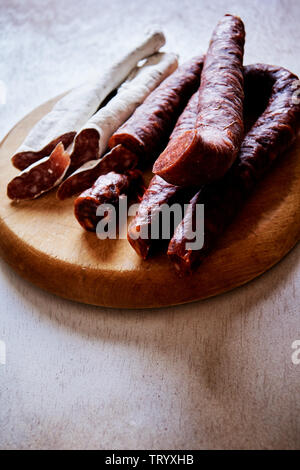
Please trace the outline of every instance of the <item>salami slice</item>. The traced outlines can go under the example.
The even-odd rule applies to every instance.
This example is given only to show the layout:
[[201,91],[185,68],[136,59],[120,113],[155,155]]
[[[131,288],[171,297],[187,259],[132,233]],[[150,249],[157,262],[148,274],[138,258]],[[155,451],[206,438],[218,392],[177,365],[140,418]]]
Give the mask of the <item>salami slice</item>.
[[63,144],[64,148],[68,148],[69,145],[73,142],[76,132],[67,132],[54,139],[50,142],[45,147],[38,151],[32,151],[28,150],[19,152],[12,157],[12,162],[15,167],[22,171],[24,170],[33,164],[44,158],[48,157],[59,143]]
[[95,231],[100,218],[96,213],[99,206],[103,204],[110,204],[114,205],[118,203],[120,196],[125,195],[136,194],[141,187],[143,181],[141,173],[139,170],[129,170],[127,173],[119,174],[115,172],[111,172],[101,176],[98,178],[92,187],[82,193],[75,201],[75,215],[78,221],[83,228],[89,231]]
[[107,147],[108,141],[111,136],[124,122],[156,87],[177,68],[178,63],[176,54],[158,53],[149,58],[142,66],[137,68],[120,88],[116,96],[111,99],[107,105],[99,110],[84,126],[77,135],[74,142],[74,147],[71,153],[71,164],[69,172],[74,171],[87,161],[98,158],[103,155]]
[[179,201],[180,197],[184,192],[182,187],[176,186],[166,182],[159,176],[155,175],[152,179],[147,190],[144,194],[135,217],[128,227],[127,239],[136,252],[140,256],[144,259],[148,257],[150,249],[156,244],[154,239],[151,236],[151,228],[159,216],[159,210],[163,204],[171,204]]
[[112,171],[121,173],[127,170],[134,168],[138,162],[138,157],[132,152],[121,145],[118,145],[100,159],[92,160],[87,162],[63,181],[59,187],[57,192],[57,196],[61,201],[83,191],[91,187],[98,177]]
[[[156,221],[159,216],[159,209],[164,204],[171,204],[177,202],[181,202],[183,196],[188,197],[187,192],[182,187],[173,185],[167,182],[160,177],[156,175],[152,179],[147,190],[144,194],[135,217],[129,225],[127,237],[130,244],[143,259],[146,259],[151,249],[155,243],[151,238],[151,226]],[[197,115],[197,109],[198,97],[196,92],[190,100],[188,104],[178,120],[169,140],[175,139],[181,132],[194,128]],[[143,237],[142,234],[148,235]]]
[[[295,139],[300,125],[300,104],[293,97],[298,78],[286,69],[262,64],[257,64],[245,67],[245,85],[250,97],[254,97],[259,89],[270,89],[271,93],[266,108],[246,135],[242,143],[238,157],[231,169],[220,182],[213,183],[202,190],[192,199],[186,216],[177,228],[168,248],[168,254],[174,263],[177,270],[181,272],[188,272],[198,265],[239,211],[256,184],[270,169],[273,163],[281,153],[288,149]],[[199,250],[187,250],[186,245],[187,240],[186,233],[195,223],[194,216],[197,203],[204,203],[205,207],[204,230],[204,247]]]
[[78,131],[89,119],[97,110],[102,102],[114,89],[119,87],[139,61],[157,52],[165,43],[165,37],[162,31],[158,30],[152,30],[145,35],[138,45],[131,50],[127,52],[118,60],[87,83],[71,91],[55,104],[52,110],[37,123],[28,135],[16,154],[12,158],[12,162],[18,169],[22,170],[42,158],[49,156],[59,142],[61,141],[66,149],[70,145]]
[[153,159],[163,148],[167,143],[170,135],[180,114],[181,114],[192,94],[198,89],[200,82],[200,75],[203,63],[203,56],[192,59],[179,67],[176,71],[160,84],[146,99],[142,105],[138,107],[130,118],[112,136],[109,141],[109,147],[112,148],[117,144],[121,144],[140,156],[145,160]]
[[237,156],[243,136],[243,101],[244,97],[243,84],[243,52],[245,36],[243,23],[239,18],[226,14],[218,24],[213,34],[204,62],[199,92],[198,113],[195,129],[183,133],[176,139],[171,140],[167,147],[155,162],[153,171],[169,182],[178,185],[188,186],[206,184],[211,181],[221,178],[231,166]]
[[58,185],[62,180],[66,172],[70,162],[70,158],[67,152],[65,152],[63,146],[60,142],[52,152],[50,156],[44,158],[28,167],[10,182],[7,187],[7,194],[9,198],[14,200],[33,199],[48,191]]

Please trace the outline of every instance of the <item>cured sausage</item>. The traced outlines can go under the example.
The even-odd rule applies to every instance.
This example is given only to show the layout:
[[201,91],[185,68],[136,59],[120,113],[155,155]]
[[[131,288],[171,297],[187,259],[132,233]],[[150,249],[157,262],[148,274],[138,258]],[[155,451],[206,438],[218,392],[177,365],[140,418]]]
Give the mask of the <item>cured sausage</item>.
[[57,192],[57,196],[61,201],[83,191],[91,187],[98,177],[112,171],[121,173],[136,166],[138,162],[138,157],[132,152],[128,150],[121,145],[117,145],[116,147],[104,155],[102,159],[92,160],[87,162],[62,182],[59,187]]
[[171,204],[174,202],[178,202],[180,194],[183,195],[183,188],[168,183],[158,176],[156,174],[152,179],[140,203],[138,211],[135,217],[128,227],[127,239],[139,256],[145,259],[147,258],[150,250],[154,244],[154,240],[151,236],[151,227],[155,221],[159,216],[159,209],[164,204]]
[[[129,225],[127,237],[130,244],[143,259],[147,258],[150,250],[156,242],[151,237],[151,226],[156,221],[159,216],[159,209],[164,204],[172,204],[176,202],[181,202],[184,196],[188,199],[188,195],[185,188],[168,183],[156,174],[152,179],[140,203],[138,211],[135,217]],[[175,139],[181,132],[194,128],[197,115],[197,109],[198,97],[196,92],[189,101],[185,109],[179,118],[169,140]],[[145,233],[144,237],[140,236]]]
[[119,87],[139,61],[157,52],[165,43],[165,37],[162,31],[158,30],[152,30],[147,33],[137,46],[127,52],[120,58],[87,83],[71,91],[55,104],[52,110],[37,123],[28,135],[16,154],[12,158],[12,162],[18,169],[22,170],[44,157],[49,156],[59,142],[61,141],[66,149],[72,142],[77,132],[89,119],[97,110],[106,97],[115,89]]
[[[144,65],[134,72],[133,76],[122,85],[117,94],[106,106],[100,109],[89,123],[90,128],[87,128],[78,134],[75,140],[75,147],[69,158],[69,166],[68,170],[77,168],[73,157],[76,155],[76,162],[84,163],[85,159],[98,158],[99,149],[95,154],[93,151],[93,145],[98,148],[105,148],[107,141],[113,130],[117,128],[158,84],[177,67],[177,57],[173,54],[156,54],[148,59]],[[53,185],[50,179],[45,179],[43,188],[43,192],[52,189]],[[23,179],[23,184],[30,184],[31,180]],[[77,141],[82,151],[78,156]],[[47,180],[49,184],[48,190],[45,185]],[[36,197],[42,193],[34,195]],[[23,189],[26,193],[26,188]],[[61,178],[59,183],[63,180]]]
[[178,62],[176,54],[158,53],[149,58],[141,67],[137,67],[122,85],[119,89],[116,95],[110,101],[88,120],[76,136],[74,143],[74,147],[71,153],[71,163],[69,172],[72,172],[78,168],[87,161],[99,158],[103,155],[107,147],[108,141],[111,136],[131,115],[135,110],[156,87],[177,68]]
[[131,117],[111,137],[108,144],[111,149],[118,144],[120,144],[140,156],[145,160],[153,159],[165,146],[179,116],[182,112],[193,93],[198,89],[200,82],[200,78],[203,62],[203,56],[194,58],[182,65],[158,87],[148,96],[142,105],[138,107]]
[[[84,190],[91,186],[94,181],[101,175],[113,170],[119,172],[142,165],[150,156],[155,154],[161,146],[165,144],[179,115],[193,92],[199,87],[201,70],[203,63],[203,57],[196,57],[184,64],[157,87],[136,110],[132,115],[109,140],[109,146],[112,150],[105,155],[101,160],[94,160],[86,163],[67,178],[60,186],[58,190],[58,198],[64,199]],[[90,140],[89,148],[98,148],[98,144]],[[181,127],[176,124],[177,134],[181,134]],[[193,112],[193,127],[195,122],[195,116]],[[195,105],[198,98],[195,96]],[[97,149],[92,152],[97,154]],[[188,118],[186,113],[184,119]],[[88,152],[88,142],[86,146]]]
[[74,205],[75,215],[78,221],[83,228],[89,231],[95,231],[100,218],[96,213],[99,206],[103,204],[110,204],[114,205],[118,203],[120,196],[125,195],[129,195],[138,193],[142,186],[143,180],[140,170],[129,170],[127,173],[119,174],[115,172],[111,172],[101,176],[97,179],[93,186],[82,193],[75,201]]
[[64,148],[68,148],[74,139],[76,132],[68,132],[61,135],[50,142],[43,148],[39,151],[28,151],[30,150],[19,152],[12,157],[12,162],[15,167],[22,171],[24,170],[33,164],[50,155],[55,148],[59,143],[63,144]]
[[[191,201],[187,214],[177,228],[168,248],[168,254],[174,263],[177,270],[181,272],[187,272],[198,265],[239,211],[248,196],[254,188],[256,183],[269,171],[275,159],[282,153],[288,149],[295,139],[300,126],[300,104],[293,99],[297,77],[284,68],[261,64],[256,64],[245,67],[245,85],[250,103],[259,89],[270,90],[270,94],[266,109],[258,118],[243,140],[238,157],[233,166],[221,181],[214,183],[199,191]],[[194,217],[196,204],[204,203],[204,247],[199,250],[186,250],[186,233],[195,223]]]
[[[198,92],[196,91],[190,98],[186,106],[183,111],[179,117],[173,130],[170,136],[169,141],[175,140],[178,136],[187,131],[194,128],[197,116],[198,102]],[[200,77],[201,79],[201,74]]]
[[67,152],[65,152],[62,143],[59,143],[52,152],[50,156],[44,158],[28,167],[10,182],[7,187],[7,194],[10,199],[15,200],[33,199],[48,191],[59,184],[62,180],[68,168],[70,162],[70,158]]
[[243,136],[243,101],[244,97],[243,84],[243,52],[245,36],[244,27],[240,18],[226,14],[218,24],[213,34],[204,62],[199,92],[198,113],[195,129],[183,133],[176,139],[172,140],[154,164],[153,171],[167,181],[176,185],[191,186],[199,186],[221,178],[231,166],[237,156]]

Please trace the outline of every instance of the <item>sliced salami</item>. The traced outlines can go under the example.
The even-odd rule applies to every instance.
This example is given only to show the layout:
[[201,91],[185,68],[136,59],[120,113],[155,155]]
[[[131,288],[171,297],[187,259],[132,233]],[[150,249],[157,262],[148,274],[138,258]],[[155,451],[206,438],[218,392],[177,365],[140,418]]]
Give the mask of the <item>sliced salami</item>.
[[63,181],[59,187],[57,193],[57,197],[61,200],[65,199],[81,192],[91,187],[98,177],[112,171],[121,173],[133,168],[137,165],[138,159],[137,155],[123,147],[122,145],[118,145],[102,157],[104,158],[88,161],[72,174]]
[[220,179],[230,167],[237,156],[243,137],[243,101],[244,97],[243,84],[243,52],[245,36],[244,26],[240,18],[226,14],[218,24],[213,34],[203,66],[199,91],[198,114],[195,129],[187,131],[171,141],[167,147],[155,162],[153,171],[172,184],[187,186],[206,184],[214,180]]
[[166,144],[179,116],[182,112],[193,93],[198,89],[200,81],[200,76],[203,63],[203,56],[194,58],[182,65],[148,96],[142,105],[138,107],[131,117],[112,136],[109,141],[109,147],[112,148],[116,145],[121,144],[137,154],[144,160],[149,161],[149,159],[153,160]]
[[65,152],[63,146],[60,142],[52,152],[50,156],[44,158],[28,167],[10,182],[7,187],[7,194],[10,199],[15,200],[34,199],[58,185],[62,180],[70,164],[70,158],[67,152]]

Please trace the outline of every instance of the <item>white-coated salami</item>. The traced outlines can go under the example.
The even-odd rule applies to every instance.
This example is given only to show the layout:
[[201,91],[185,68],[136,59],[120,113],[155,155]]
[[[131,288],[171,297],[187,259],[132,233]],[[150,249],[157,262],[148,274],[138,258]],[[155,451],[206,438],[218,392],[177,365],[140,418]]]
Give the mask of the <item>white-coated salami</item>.
[[59,142],[62,142],[65,148],[71,144],[76,134],[97,110],[106,97],[123,82],[139,61],[157,52],[165,43],[165,37],[162,31],[156,30],[148,33],[138,45],[133,49],[126,53],[118,60],[87,83],[71,91],[55,104],[52,110],[37,123],[28,135],[16,154],[12,158],[12,162],[18,169],[22,170],[44,157],[49,156]]
[[178,63],[176,54],[158,53],[149,58],[143,66],[137,68],[128,78],[119,89],[117,94],[86,123],[76,136],[71,154],[71,162],[70,171],[74,171],[87,161],[98,158],[105,152],[109,138],[131,115],[135,110],[156,87],[177,68]]

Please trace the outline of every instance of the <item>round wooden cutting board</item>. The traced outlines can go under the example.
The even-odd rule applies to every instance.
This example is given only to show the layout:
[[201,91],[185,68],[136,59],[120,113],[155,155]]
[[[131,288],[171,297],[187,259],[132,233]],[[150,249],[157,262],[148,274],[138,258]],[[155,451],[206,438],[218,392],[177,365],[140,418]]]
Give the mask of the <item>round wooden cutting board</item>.
[[261,183],[236,220],[229,228],[216,247],[192,276],[179,278],[166,255],[157,256],[146,261],[140,259],[126,240],[99,240],[95,234],[86,232],[80,227],[73,214],[73,199],[59,202],[54,191],[36,200],[13,204],[6,196],[6,184],[19,172],[10,164],[10,159],[33,125],[55,104],[53,99],[33,111],[14,127],[1,144],[0,151],[1,199],[0,212],[0,254],[20,275],[40,287],[60,296],[77,301],[102,306],[129,308],[140,308],[159,307],[184,303],[206,298],[232,289],[251,280],[264,272],[280,260],[300,239],[300,144],[299,139],[291,151],[281,158],[276,167]]

